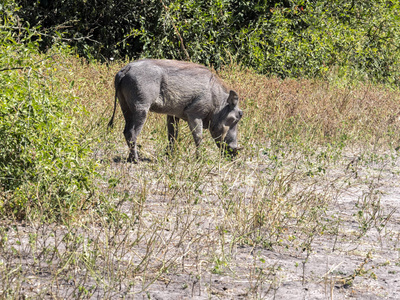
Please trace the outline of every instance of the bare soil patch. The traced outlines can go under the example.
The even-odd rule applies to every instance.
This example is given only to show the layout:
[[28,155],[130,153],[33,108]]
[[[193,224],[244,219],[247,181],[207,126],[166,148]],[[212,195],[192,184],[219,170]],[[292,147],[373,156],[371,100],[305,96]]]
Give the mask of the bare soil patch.
[[62,226],[28,223],[3,223],[2,230],[0,271],[3,280],[1,293],[12,298],[76,298],[216,299],[396,299],[400,297],[398,277],[400,270],[399,248],[400,216],[398,209],[400,198],[400,161],[397,153],[359,153],[349,152],[331,164],[325,164],[324,171],[311,174],[307,164],[312,158],[293,153],[284,159],[288,162],[279,166],[260,150],[260,156],[255,159],[207,163],[189,158],[185,160],[159,158],[156,162],[147,162],[136,165],[119,161],[110,163],[111,168],[104,168],[103,179],[98,182],[114,196],[111,202],[82,217],[81,221]]

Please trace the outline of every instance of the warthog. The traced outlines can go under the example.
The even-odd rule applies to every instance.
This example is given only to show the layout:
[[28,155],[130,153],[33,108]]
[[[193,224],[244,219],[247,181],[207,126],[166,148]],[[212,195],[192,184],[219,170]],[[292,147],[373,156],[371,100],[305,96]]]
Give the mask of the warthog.
[[138,155],[136,147],[136,140],[143,126],[149,111],[167,115],[167,121],[169,145],[169,151],[173,152],[173,145],[178,135],[178,130],[177,126],[180,119],[187,121],[197,148],[201,145],[203,128],[209,130],[216,143],[227,155],[234,156],[238,153],[237,136],[237,125],[243,114],[238,105],[238,96],[235,91],[227,89],[221,80],[206,67],[193,63],[171,60],[156,60],[146,59],[130,63],[117,73],[115,79],[115,98],[113,114],[108,126],[112,127],[118,97],[125,120],[124,135],[130,151],[128,162],[138,162]]

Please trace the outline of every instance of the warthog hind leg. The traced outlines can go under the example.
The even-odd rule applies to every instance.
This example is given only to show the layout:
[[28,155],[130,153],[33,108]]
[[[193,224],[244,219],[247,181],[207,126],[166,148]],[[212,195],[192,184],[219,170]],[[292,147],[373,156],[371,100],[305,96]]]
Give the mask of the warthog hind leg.
[[124,135],[130,151],[127,161],[137,163],[139,158],[138,155],[137,148],[136,144],[137,138],[141,131],[147,116],[147,111],[143,110],[141,111],[137,111],[133,113],[124,113],[125,120],[126,122],[124,131]]

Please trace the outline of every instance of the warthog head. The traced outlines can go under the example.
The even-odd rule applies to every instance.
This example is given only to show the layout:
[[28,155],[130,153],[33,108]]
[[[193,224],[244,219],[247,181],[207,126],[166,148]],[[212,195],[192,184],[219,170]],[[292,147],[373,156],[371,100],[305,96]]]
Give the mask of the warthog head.
[[223,153],[228,156],[236,156],[239,150],[237,143],[237,125],[243,114],[242,110],[239,109],[238,104],[238,96],[235,92],[231,90],[227,99],[226,104],[219,112],[215,114],[213,120],[211,121],[210,132],[216,143]]

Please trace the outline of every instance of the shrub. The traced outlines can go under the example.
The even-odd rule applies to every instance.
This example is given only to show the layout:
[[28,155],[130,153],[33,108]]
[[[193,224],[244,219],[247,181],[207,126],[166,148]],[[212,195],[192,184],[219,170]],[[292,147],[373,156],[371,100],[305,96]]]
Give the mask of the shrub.
[[53,75],[58,71],[59,65],[49,56],[39,55],[37,49],[40,38],[36,28],[26,28],[15,31],[19,21],[14,18],[12,5],[3,8],[3,21],[0,34],[0,81],[1,97],[0,106],[0,213],[4,215],[13,215],[20,219],[27,217],[41,216],[45,218],[68,217],[86,205],[93,192],[92,181],[95,170],[95,163],[90,160],[90,150],[83,130],[77,121],[77,117],[85,112],[74,98],[66,93],[61,94],[57,89],[59,83]]

